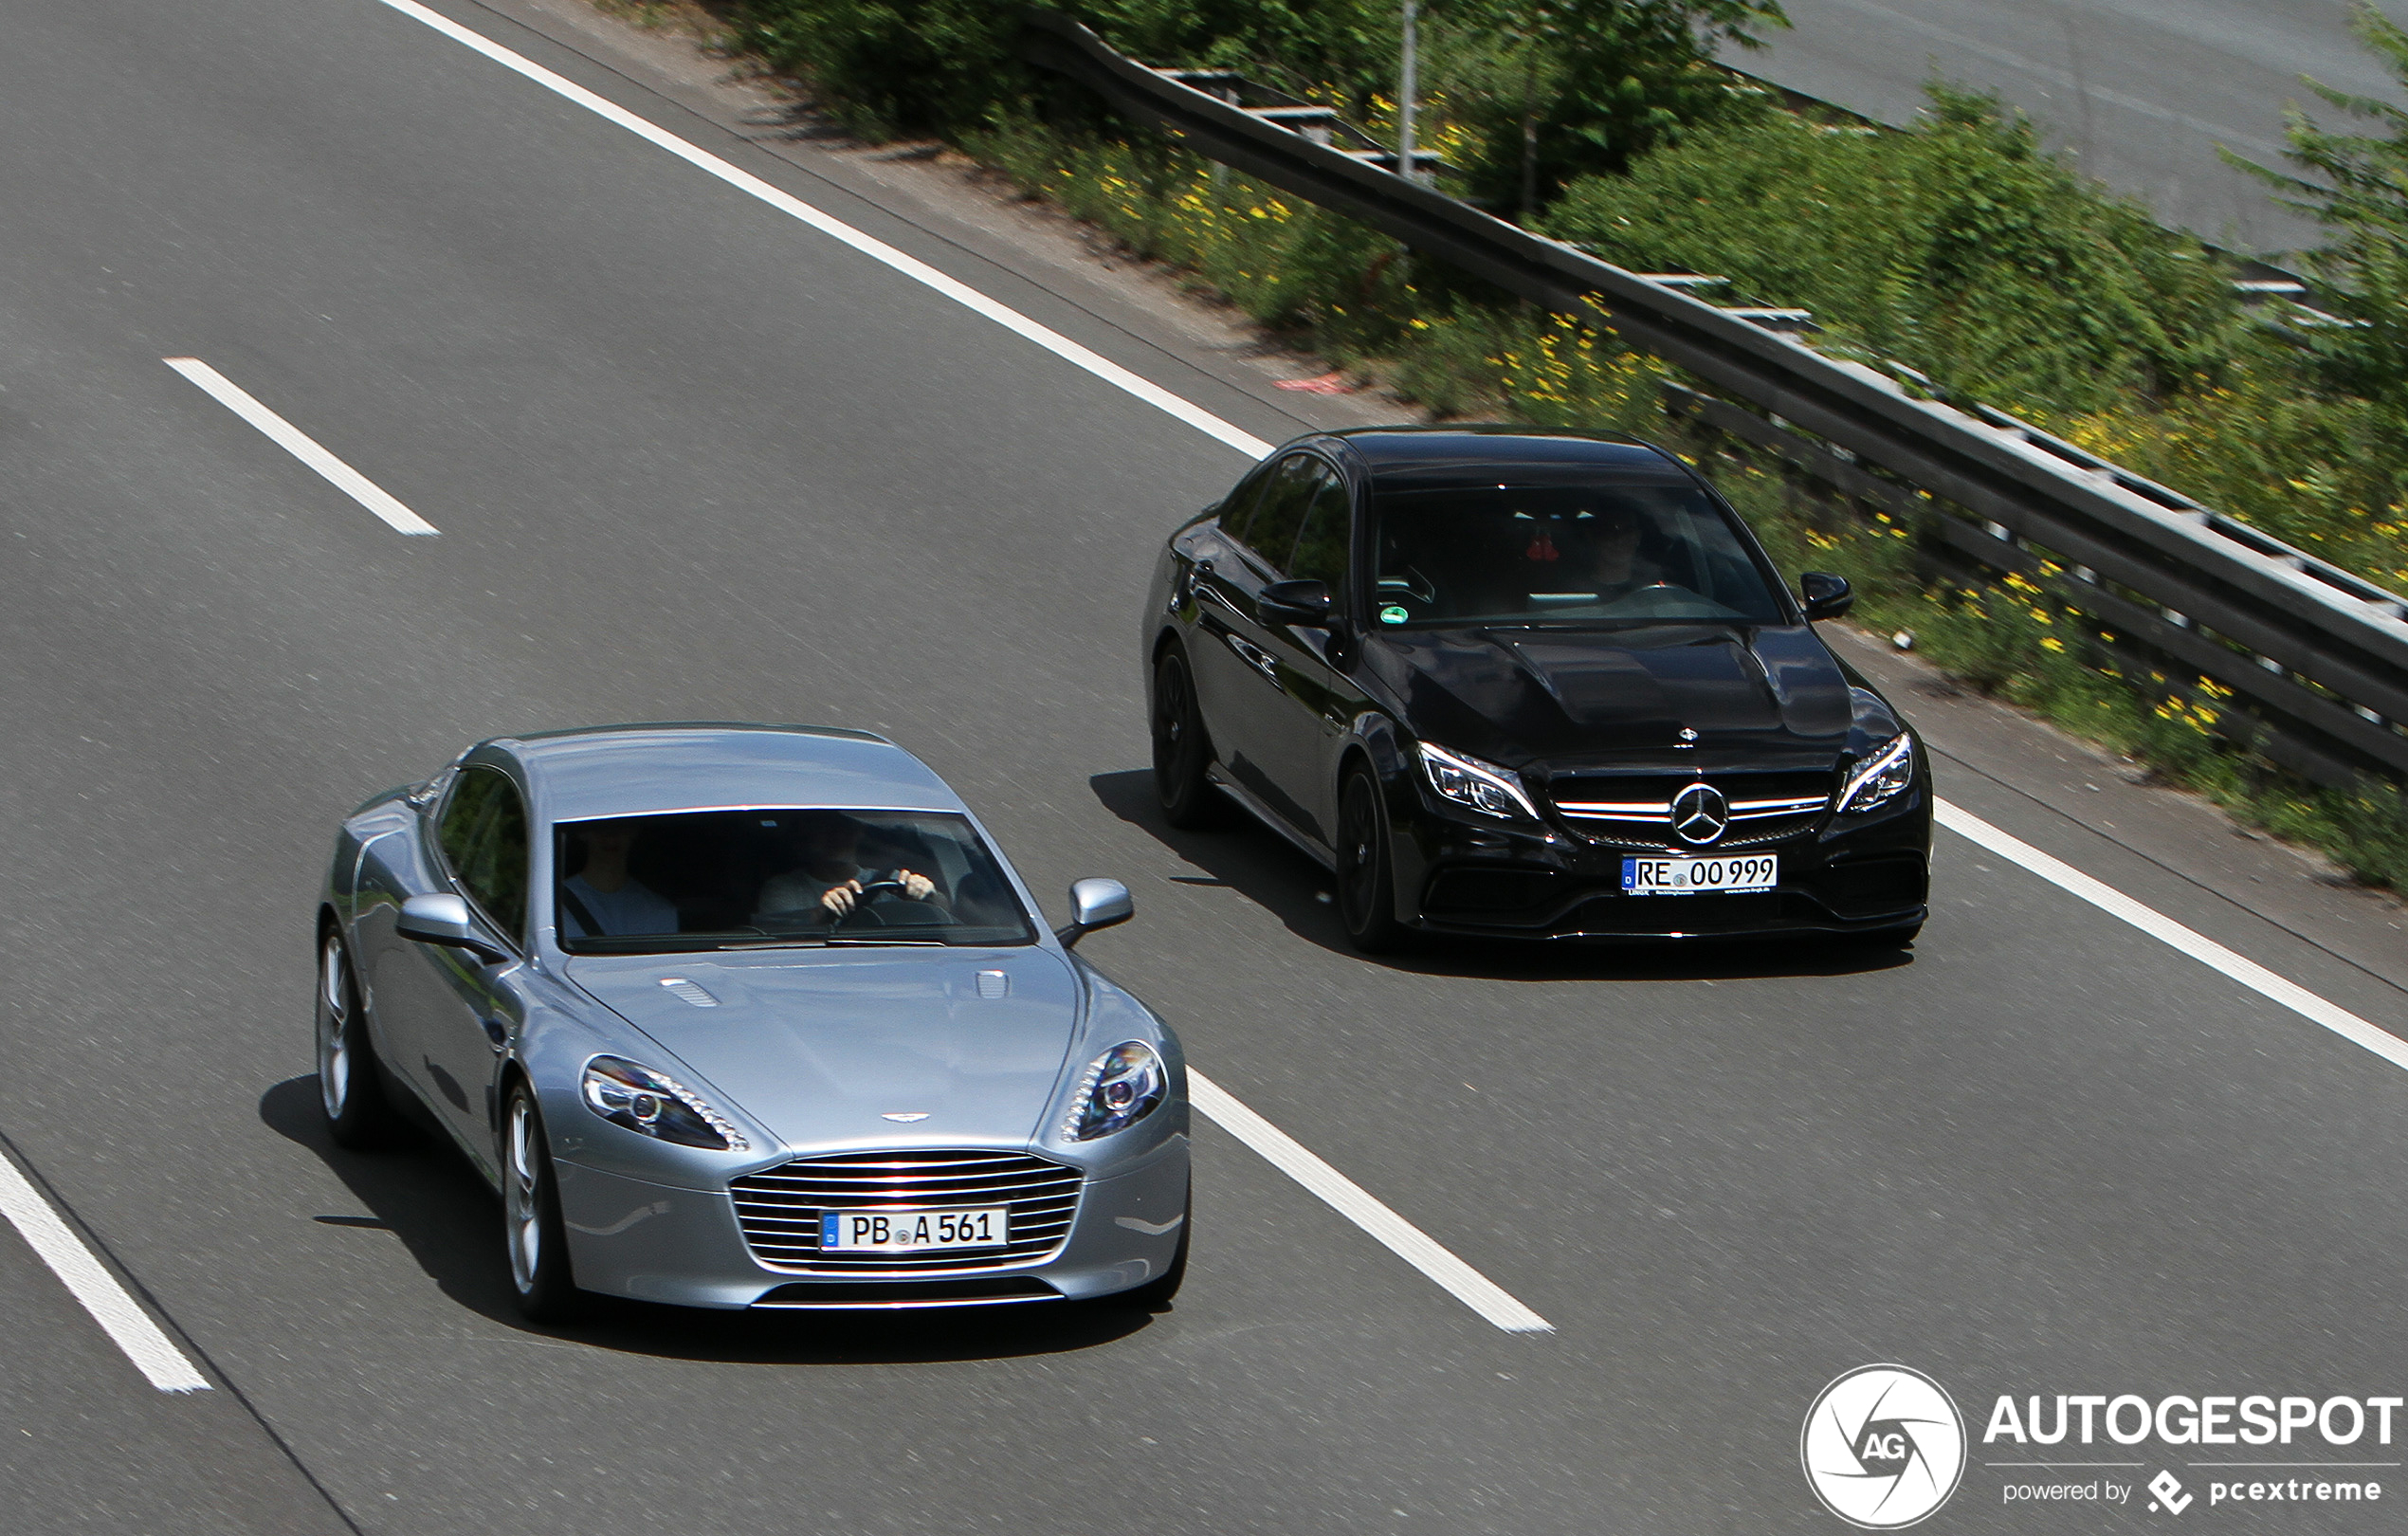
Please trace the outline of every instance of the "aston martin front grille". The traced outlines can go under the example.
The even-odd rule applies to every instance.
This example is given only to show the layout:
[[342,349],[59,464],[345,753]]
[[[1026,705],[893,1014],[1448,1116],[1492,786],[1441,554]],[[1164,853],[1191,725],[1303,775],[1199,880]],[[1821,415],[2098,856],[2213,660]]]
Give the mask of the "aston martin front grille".
[[1593,841],[1624,849],[1687,849],[1673,833],[1671,801],[1688,785],[1705,781],[1724,793],[1731,817],[1726,832],[1711,846],[1717,849],[1742,848],[1779,841],[1809,830],[1830,806],[1833,775],[1818,771],[1790,772],[1715,772],[1703,775],[1652,773],[1566,777],[1554,779],[1549,788],[1555,807],[1572,828]]
[[[802,1159],[731,1181],[730,1190],[741,1230],[755,1255],[766,1266],[797,1272],[842,1274],[946,1273],[988,1270],[1042,1260],[1059,1249],[1069,1232],[1082,1186],[1079,1171],[1034,1156],[991,1149],[883,1151]],[[884,1253],[821,1253],[822,1216],[829,1211],[995,1208],[1009,1210],[1008,1243],[994,1248],[935,1251],[924,1254]]]

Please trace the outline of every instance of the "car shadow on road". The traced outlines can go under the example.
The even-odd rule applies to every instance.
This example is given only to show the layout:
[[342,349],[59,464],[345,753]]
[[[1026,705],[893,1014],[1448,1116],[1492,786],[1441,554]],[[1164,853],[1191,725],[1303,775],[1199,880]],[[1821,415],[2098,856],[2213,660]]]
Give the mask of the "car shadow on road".
[[967,1362],[1072,1352],[1114,1342],[1147,1327],[1152,1315],[1140,1308],[1107,1302],[1060,1303],[895,1313],[723,1312],[593,1296],[585,1316],[570,1326],[538,1327],[519,1316],[504,1255],[500,1200],[465,1159],[435,1134],[410,1131],[387,1150],[358,1153],[337,1146],[329,1135],[314,1073],[275,1084],[260,1098],[259,1116],[270,1129],[309,1150],[329,1167],[372,1216],[317,1215],[310,1218],[329,1227],[389,1231],[446,1296],[465,1308],[518,1332],[630,1354],[714,1362],[822,1365]]
[[1442,936],[1416,936],[1411,948],[1400,954],[1367,958],[1353,950],[1336,909],[1329,872],[1291,845],[1225,801],[1212,829],[1188,832],[1173,828],[1163,819],[1148,769],[1095,774],[1088,781],[1099,801],[1116,816],[1152,836],[1210,878],[1172,877],[1187,885],[1225,885],[1278,918],[1299,938],[1353,960],[1408,973],[1508,980],[1682,980],[1862,975],[1912,964],[1911,947],[1819,936],[1794,940],[1582,943],[1487,941]]

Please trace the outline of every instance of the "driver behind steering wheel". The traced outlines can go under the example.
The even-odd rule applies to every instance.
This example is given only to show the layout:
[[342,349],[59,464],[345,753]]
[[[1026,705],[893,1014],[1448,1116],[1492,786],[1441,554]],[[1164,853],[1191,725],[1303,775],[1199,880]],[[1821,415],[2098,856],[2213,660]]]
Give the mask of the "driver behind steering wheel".
[[1646,532],[1646,521],[1639,509],[1625,503],[1609,500],[1596,506],[1588,534],[1593,559],[1591,571],[1596,604],[1607,604],[1649,587],[1666,585],[1660,566],[1641,553]]
[[[865,828],[858,820],[838,811],[814,811],[798,817],[795,829],[803,861],[794,869],[766,880],[757,898],[756,923],[780,916],[791,918],[816,909],[831,923],[849,914],[864,896],[865,884],[859,850]],[[891,894],[904,900],[941,905],[931,877],[899,868],[884,879],[870,884],[891,886]]]

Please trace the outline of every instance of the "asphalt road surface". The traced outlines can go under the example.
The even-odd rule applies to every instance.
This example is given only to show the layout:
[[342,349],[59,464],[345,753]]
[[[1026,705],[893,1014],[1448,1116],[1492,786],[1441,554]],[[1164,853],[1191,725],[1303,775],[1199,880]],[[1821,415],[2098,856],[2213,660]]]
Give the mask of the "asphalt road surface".
[[[5,1147],[210,1387],[155,1391],[12,1231],[0,1229],[0,1486],[10,1531],[1039,1532],[1833,1532],[1797,1463],[1806,1406],[1840,1372],[1895,1360],[1945,1383],[1979,1430],[1998,1393],[2397,1395],[2408,1390],[2398,1277],[2408,1257],[2408,1072],[1954,834],[1940,840],[1935,916],[1910,957],[1809,946],[1733,953],[1439,951],[1384,965],[1347,955],[1313,870],[1263,833],[1173,834],[1149,810],[1134,608],[1158,537],[1245,467],[1231,447],[376,0],[7,0],[0,44],[0,1029]],[[1090,872],[1126,878],[1140,916],[1085,951],[1172,1018],[1202,1070],[1554,1325],[1503,1332],[1213,1125],[1199,1125],[1195,1266],[1176,1309],[837,1320],[615,1309],[557,1334],[514,1321],[493,1200],[449,1158],[334,1150],[309,1076],[310,903],[336,817],[485,734],[661,717],[812,720],[887,730],[962,789],[1043,891]],[[1994,711],[1911,696],[1956,803],[2379,1025],[2408,1017],[2397,923]],[[1303,405],[1105,293],[1049,282],[975,229],[897,216],[838,155],[732,133],[631,65],[564,47],[538,7],[436,9],[1267,440],[1298,431]],[[441,530],[404,538],[164,364],[201,357]],[[2007,1448],[1981,1444],[1936,1529],[2085,1530],[2170,1514],[2004,1503]],[[2120,1477],[2203,1479],[2201,1449],[2149,1445]],[[2303,1507],[2281,1529],[2384,1529],[2383,1509]],[[2402,1460],[2371,1440],[2269,1448],[2296,1460]],[[2185,1528],[2253,1518],[2198,1502]]]
[[1911,120],[1934,77],[1996,92],[2041,123],[2051,143],[2073,151],[2086,171],[2212,242],[2252,253],[2292,250],[2319,242],[2314,225],[2273,205],[2266,187],[2226,165],[2215,152],[2218,143],[2262,165],[2281,165],[2285,107],[2303,103],[2328,128],[2352,121],[2316,99],[2301,82],[2304,75],[2346,91],[2399,101],[2399,82],[2350,33],[2351,0],[1783,0],[1795,29],[1772,33],[1768,49],[1731,54],[1733,64],[1771,81],[1894,124]]

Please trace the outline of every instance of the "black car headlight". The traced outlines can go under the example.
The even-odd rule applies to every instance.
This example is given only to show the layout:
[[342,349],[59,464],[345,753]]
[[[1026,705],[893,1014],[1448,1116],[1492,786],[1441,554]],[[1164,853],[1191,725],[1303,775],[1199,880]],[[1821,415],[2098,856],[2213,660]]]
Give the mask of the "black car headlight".
[[601,1054],[588,1062],[582,1074],[581,1096],[592,1112],[622,1127],[666,1142],[715,1150],[745,1151],[749,1142],[730,1121],[695,1093],[664,1075],[623,1058]]
[[1912,782],[1915,765],[1915,749],[1911,737],[1902,731],[1880,748],[1848,776],[1836,806],[1840,813],[1864,812],[1877,808],[1901,795]]
[[1063,1127],[1067,1138],[1073,1141],[1093,1140],[1119,1131],[1145,1117],[1160,1105],[1168,1089],[1168,1072],[1158,1053],[1145,1043],[1131,1041],[1114,1047],[1089,1065],[1072,1097],[1070,1112]]
[[1538,819],[1537,813],[1517,774],[1511,770],[1421,741],[1416,750],[1426,779],[1439,796],[1501,819]]

